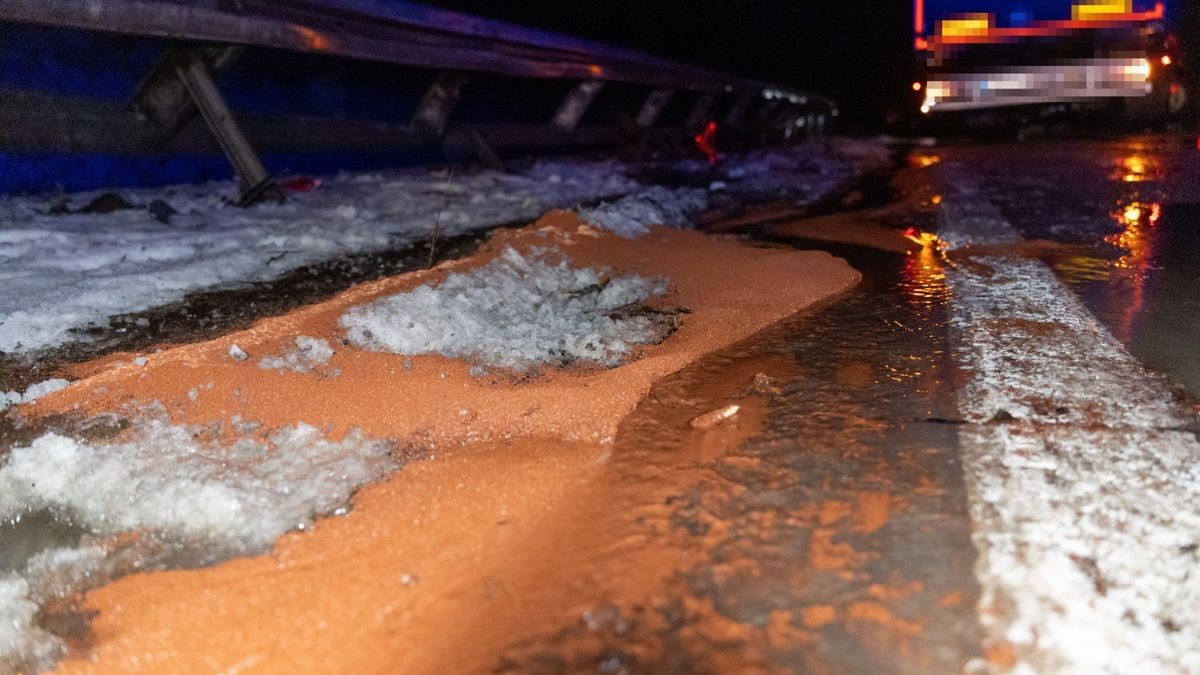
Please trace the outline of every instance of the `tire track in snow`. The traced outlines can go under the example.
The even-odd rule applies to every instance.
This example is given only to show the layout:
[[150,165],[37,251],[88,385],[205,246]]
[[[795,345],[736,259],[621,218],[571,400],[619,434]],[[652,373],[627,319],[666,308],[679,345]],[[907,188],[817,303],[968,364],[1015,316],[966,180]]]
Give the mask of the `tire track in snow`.
[[[990,659],[979,668],[1002,672],[1117,673],[1200,673],[1200,450],[1191,413],[1173,397],[1170,385],[1141,366],[1041,261],[999,257],[976,259],[989,269],[948,269],[953,354],[962,372],[959,407],[968,423],[959,432],[975,543],[980,555],[976,569],[983,591],[979,607]],[[941,173],[948,188],[939,215],[939,236],[955,245],[1007,243],[1021,238],[987,199],[973,176],[961,167],[946,166]]]

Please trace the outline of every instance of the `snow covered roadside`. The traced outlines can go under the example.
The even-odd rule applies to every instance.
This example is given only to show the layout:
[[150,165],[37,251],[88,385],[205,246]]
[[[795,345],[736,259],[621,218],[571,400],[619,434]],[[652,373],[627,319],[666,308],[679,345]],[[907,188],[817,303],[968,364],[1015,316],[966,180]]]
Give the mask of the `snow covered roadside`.
[[[450,237],[512,221],[535,218],[552,208],[566,208],[603,198],[631,195],[629,199],[585,211],[589,218],[626,236],[637,236],[651,219],[672,226],[683,225],[685,216],[706,206],[705,192],[692,188],[663,188],[644,185],[628,177],[617,162],[547,161],[516,174],[462,170],[453,174],[423,170],[338,175],[327,179],[313,192],[292,195],[286,204],[239,209],[226,205],[232,185],[225,183],[121,192],[130,203],[144,206],[161,199],[177,211],[164,225],[143,207],[100,214],[49,215],[50,197],[0,199],[0,353],[26,353],[87,338],[70,330],[107,325],[109,317],[142,311],[181,299],[190,292],[275,278],[297,268],[342,256],[399,248],[432,236]],[[830,140],[727,158],[718,170],[730,190],[775,194],[785,189],[800,202],[813,201],[887,154],[881,143]],[[97,193],[69,195],[67,207],[77,210],[96,197]],[[696,164],[695,171],[709,172],[707,164]]]
[[[959,432],[976,546],[981,551],[977,572],[983,591],[980,612],[995,670],[1023,673],[1200,673],[1200,588],[1195,575],[1200,528],[1200,441],[1187,429],[1190,417],[1162,381],[1146,371],[1041,262],[997,257],[976,259],[992,270],[989,275],[963,267],[947,271],[955,357],[967,374],[959,405],[968,424]],[[954,175],[939,216],[940,237],[957,245],[1014,242],[1021,238],[989,202],[973,177],[957,167],[945,168]]]
[[[545,162],[517,175],[483,171],[448,174],[421,170],[379,174],[344,174],[329,178],[314,192],[292,195],[287,204],[238,209],[223,203],[231,186],[225,183],[124,192],[130,202],[143,205],[160,198],[179,212],[163,225],[142,208],[99,214],[46,215],[49,199],[13,198],[0,202],[0,352],[27,352],[81,338],[66,331],[92,325],[106,326],[108,317],[143,310],[180,299],[188,292],[229,284],[266,280],[298,267],[339,256],[403,246],[432,235],[436,223],[440,237],[450,237],[490,225],[537,217],[548,209],[628,192],[638,187],[614,163]],[[68,203],[76,209],[89,202],[95,193],[71,196]]]
[[438,286],[425,285],[351,309],[339,320],[351,344],[367,349],[410,355],[437,353],[451,358],[465,358],[479,368],[507,368],[525,372],[543,365],[558,366],[581,362],[612,366],[621,362],[632,346],[661,340],[665,328],[649,316],[632,312],[620,313],[666,291],[667,281],[634,275],[611,277],[610,270],[574,267],[558,250],[534,249],[527,256],[510,247],[488,265],[465,273],[452,273]]
[[[355,490],[397,468],[390,443],[368,440],[355,432],[336,442],[328,441],[313,427],[301,424],[274,432],[266,442],[243,437],[228,445],[198,440],[204,430],[171,424],[152,416],[127,438],[113,443],[91,443],[47,432],[27,446],[14,447],[0,473],[0,522],[12,522],[29,513],[49,510],[87,528],[90,534],[79,547],[43,551],[27,562],[24,571],[0,575],[0,671],[47,668],[63,652],[61,639],[37,627],[33,619],[45,601],[87,590],[135,569],[89,539],[136,532],[143,541],[160,542],[161,555],[177,555],[180,548],[196,551],[197,561],[206,562],[265,551],[284,532],[310,527],[316,517],[342,512]],[[143,543],[137,566],[155,566],[156,554],[152,544]]]

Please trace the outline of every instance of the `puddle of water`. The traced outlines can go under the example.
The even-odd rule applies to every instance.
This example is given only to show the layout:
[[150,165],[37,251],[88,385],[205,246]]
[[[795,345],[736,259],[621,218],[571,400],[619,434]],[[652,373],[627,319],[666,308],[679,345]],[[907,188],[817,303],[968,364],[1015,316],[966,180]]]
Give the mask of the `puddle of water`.
[[1200,329],[1200,274],[1197,263],[1200,259],[1200,206],[1196,205],[1162,206],[1160,217],[1152,225],[1147,221],[1127,227],[1113,258],[1106,261],[1109,272],[1105,277],[1073,275],[1063,277],[1089,308],[1134,355],[1150,368],[1171,375],[1195,398],[1200,398],[1200,351],[1196,347]]
[[[633,513],[620,513],[614,531],[635,530],[646,547],[667,546],[684,551],[691,565],[659,572],[664,579],[653,598],[627,598],[620,579],[606,577],[603,567],[585,572],[597,585],[596,611],[614,619],[599,630],[571,617],[541,636],[527,638],[506,650],[498,667],[503,672],[561,672],[601,663],[622,672],[759,670],[786,672],[957,672],[978,653],[979,635],[974,611],[977,594],[955,426],[937,423],[955,416],[952,376],[945,364],[944,284],[937,260],[847,248],[852,264],[869,272],[863,287],[829,307],[768,330],[746,342],[705,359],[658,384],[621,427],[605,481],[620,500],[642,505]],[[742,406],[735,418],[709,429],[695,429],[690,420],[732,403]]]
[[87,530],[72,523],[67,519],[48,511],[40,511],[23,515],[14,521],[8,522],[0,521],[0,576],[10,573],[19,573],[24,571],[26,564],[35,554],[54,548],[78,546],[82,538],[87,534]]

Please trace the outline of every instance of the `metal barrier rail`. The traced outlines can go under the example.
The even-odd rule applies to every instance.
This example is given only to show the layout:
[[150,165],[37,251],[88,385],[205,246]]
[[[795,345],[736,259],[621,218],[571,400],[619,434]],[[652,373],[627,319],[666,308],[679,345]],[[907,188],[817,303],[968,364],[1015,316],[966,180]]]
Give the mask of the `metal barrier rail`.
[[[722,122],[735,126],[755,115],[785,129],[837,114],[837,106],[825,97],[683,64],[587,40],[412,3],[386,0],[9,0],[0,0],[0,21],[63,27],[169,39],[174,45],[143,80],[126,109],[6,92],[0,104],[0,121],[6,126],[5,143],[11,147],[44,146],[55,138],[74,149],[102,148],[114,142],[126,147],[172,148],[198,113],[239,174],[247,203],[274,189],[240,125],[266,127],[253,120],[237,120],[224,102],[216,79],[248,45],[440,70],[410,121],[376,128],[375,137],[400,145],[427,145],[452,140],[470,145],[483,158],[495,156],[487,144],[511,138],[536,139],[543,145],[578,137],[600,138],[600,130],[579,128],[582,117],[608,80],[654,86],[635,117],[638,128],[650,129],[677,90],[700,92],[684,125],[690,132],[710,119],[719,96],[734,98]],[[550,121],[534,133],[510,127],[492,128],[490,132],[449,126],[449,118],[471,71],[522,77],[577,80]],[[50,134],[38,127],[50,119],[71,133]],[[321,127],[317,120],[291,120],[310,130]]]

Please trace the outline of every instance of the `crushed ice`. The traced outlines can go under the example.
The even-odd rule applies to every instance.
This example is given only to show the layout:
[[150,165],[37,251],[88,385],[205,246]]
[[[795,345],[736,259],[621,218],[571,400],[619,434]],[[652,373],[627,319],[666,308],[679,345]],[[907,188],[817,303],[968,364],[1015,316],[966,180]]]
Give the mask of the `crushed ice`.
[[47,509],[65,513],[99,535],[146,529],[222,542],[243,550],[261,550],[290,528],[309,524],[316,515],[327,513],[346,502],[357,487],[382,476],[393,467],[388,443],[365,440],[355,432],[338,442],[326,441],[317,429],[304,424],[275,431],[267,443],[245,437],[228,446],[198,441],[196,429],[151,419],[128,440],[115,443],[90,443],[49,432],[26,446],[12,448],[7,464],[0,471],[0,520],[13,519],[28,511]]
[[573,267],[568,258],[553,250],[535,249],[526,255],[507,247],[497,258],[484,267],[462,273],[452,273],[439,285],[425,285],[351,309],[339,319],[351,344],[365,349],[412,355],[433,353],[465,359],[477,365],[527,371],[540,366],[581,362],[612,366],[626,358],[632,345],[657,342],[665,335],[661,319],[636,310],[640,304],[667,291],[667,280],[632,275],[612,276],[609,270]]
[[259,367],[264,369],[283,370],[301,373],[306,373],[328,364],[333,355],[334,351],[328,342],[322,339],[305,336],[298,336],[295,341],[295,345],[284,352],[283,356],[265,356],[259,362]]

